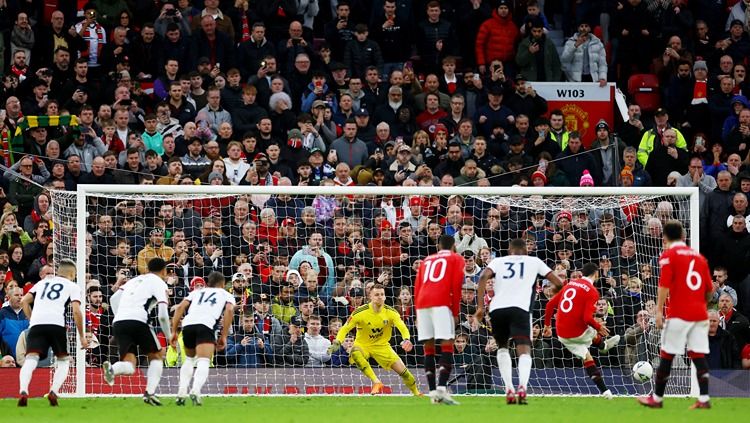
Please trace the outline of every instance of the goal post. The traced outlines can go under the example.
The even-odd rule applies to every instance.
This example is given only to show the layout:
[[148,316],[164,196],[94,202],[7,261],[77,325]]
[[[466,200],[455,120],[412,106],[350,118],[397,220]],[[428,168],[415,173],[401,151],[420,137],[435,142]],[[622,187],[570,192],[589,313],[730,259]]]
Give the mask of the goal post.
[[[430,248],[428,226],[438,222],[442,234],[450,224],[461,239],[464,222],[469,222],[475,238],[483,238],[491,256],[499,256],[510,237],[521,236],[549,266],[572,277],[583,261],[598,261],[604,266],[621,266],[606,277],[617,286],[603,286],[608,302],[605,318],[623,336],[637,316],[618,317],[616,313],[635,313],[646,308],[647,300],[655,300],[661,239],[657,237],[659,224],[673,217],[685,224],[690,246],[699,247],[699,192],[697,188],[518,187],[240,186],[210,185],[79,185],[76,192],[53,191],[52,202],[56,261],[67,258],[76,260],[79,286],[85,292],[92,279],[98,280],[103,291],[110,287],[114,261],[108,255],[111,249],[98,245],[88,229],[97,227],[97,219],[107,214],[114,225],[127,220],[115,206],[122,201],[136,201],[136,221],[148,230],[168,219],[158,207],[182,200],[198,211],[187,226],[166,227],[167,233],[181,232],[196,247],[204,241],[199,224],[212,219],[227,230],[216,249],[222,250],[228,285],[239,266],[238,256],[252,264],[253,279],[275,288],[273,262],[256,264],[243,243],[245,222],[253,220],[258,231],[269,230],[261,221],[274,208],[274,228],[289,224],[280,218],[293,215],[290,225],[298,225],[296,238],[281,246],[257,236],[249,243],[271,249],[274,260],[285,253],[287,270],[303,266],[291,257],[308,242],[304,234],[320,230],[325,237],[323,250],[333,257],[331,262],[307,263],[320,283],[320,297],[326,300],[324,323],[347,317],[347,308],[358,303],[351,296],[387,271],[391,285],[389,303],[396,307],[402,287],[413,287],[413,271],[374,256],[385,250],[373,243],[383,230],[392,230],[395,239],[402,222],[413,216],[414,237],[425,246],[404,249],[410,256],[404,260],[411,266]],[[330,363],[317,367],[296,367],[276,354],[272,363],[253,368],[237,365],[236,360],[217,357],[206,389],[212,394],[243,393],[357,393],[370,382],[347,363],[333,368]],[[587,395],[595,393],[581,369],[554,339],[543,338],[539,344],[529,391],[537,394]],[[473,328],[469,319],[459,323],[459,331],[468,338],[467,357],[477,360],[467,367],[482,375],[456,370],[454,392],[481,392],[478,386],[496,385],[499,381],[489,328]],[[635,345],[620,345],[612,357],[602,359],[606,378],[618,395],[631,395],[650,391],[650,386],[637,384],[631,379],[628,364],[634,356],[658,360],[658,336],[640,335]],[[80,341],[71,330],[70,347],[76,363],[62,391],[78,396],[108,393],[135,394],[142,381],[136,377],[127,378],[128,389],[107,390],[102,384],[98,362],[79,350]],[[351,264],[347,237],[355,231],[365,240],[368,259]],[[687,396],[690,390],[689,373],[684,365],[674,373],[668,393]],[[163,394],[175,394],[178,372],[167,366],[159,391]],[[418,349],[409,354],[396,350],[423,385]],[[266,286],[251,286],[240,295],[250,314],[254,300]],[[395,393],[407,393],[396,376],[373,367]],[[487,255],[470,240],[462,244],[463,251],[470,250],[480,270]],[[282,194],[298,200],[294,210],[279,208],[279,200],[270,208],[268,200]],[[541,281],[535,301],[534,321],[538,324],[546,299]],[[626,260],[618,255],[627,239],[635,244],[633,259],[624,272]],[[315,222],[312,228],[300,226],[304,221],[299,206],[315,210]],[[234,208],[237,202],[246,201],[251,213],[237,224]],[[497,230],[486,220],[490,210],[500,210],[503,230]],[[601,222],[614,223],[614,239],[601,233]],[[345,216],[345,236],[338,234],[333,221]],[[625,289],[630,280],[638,279],[640,291]],[[188,289],[186,275],[180,275],[179,289]],[[148,232],[132,238],[148,243]],[[101,346],[112,347],[104,336],[97,340]],[[429,219],[423,228],[418,222],[421,215]],[[297,302],[303,298],[295,298],[296,313],[303,317]],[[453,215],[453,205],[459,205],[460,216]],[[84,294],[81,306],[86,311],[88,298]],[[335,290],[335,294],[323,294],[322,288]],[[271,300],[279,293],[268,290]],[[279,320],[285,332],[288,322]],[[370,209],[362,212],[362,203]]]

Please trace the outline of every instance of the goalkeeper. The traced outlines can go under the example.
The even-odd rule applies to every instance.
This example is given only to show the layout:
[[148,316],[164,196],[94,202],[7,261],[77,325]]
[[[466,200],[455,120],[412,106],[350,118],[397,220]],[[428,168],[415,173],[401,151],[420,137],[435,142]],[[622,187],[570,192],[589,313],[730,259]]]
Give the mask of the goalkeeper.
[[413,349],[408,329],[397,311],[392,307],[385,305],[385,290],[383,285],[376,283],[370,290],[370,302],[356,309],[338,333],[335,340],[328,349],[329,354],[338,351],[347,334],[353,329],[357,329],[356,337],[350,355],[350,363],[356,365],[373,383],[371,394],[380,394],[385,386],[375,374],[369,363],[370,356],[384,369],[391,369],[400,375],[406,385],[415,396],[422,396],[416,385],[416,379],[389,344],[394,326],[399,330],[403,339],[401,346],[407,353]]

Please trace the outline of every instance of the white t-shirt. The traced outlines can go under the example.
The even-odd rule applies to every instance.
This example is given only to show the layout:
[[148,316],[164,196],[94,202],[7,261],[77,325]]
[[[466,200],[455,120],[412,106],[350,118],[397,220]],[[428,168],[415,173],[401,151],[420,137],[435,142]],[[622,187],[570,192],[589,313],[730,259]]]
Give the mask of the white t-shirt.
[[65,320],[66,308],[69,302],[81,302],[81,290],[77,284],[65,278],[57,276],[48,276],[34,285],[29,292],[34,295],[34,305],[30,322],[30,327],[38,325],[53,325],[65,327]]
[[543,277],[552,271],[543,261],[536,257],[523,255],[509,255],[507,256],[493,259],[487,267],[495,273],[494,282],[494,296],[490,304],[490,311],[501,308],[517,307],[529,312],[536,282],[537,275]]
[[225,290],[220,288],[211,288],[207,287],[200,290],[193,291],[188,295],[187,300],[191,302],[186,315],[183,321],[183,327],[191,325],[200,324],[204,325],[211,329],[216,329],[225,309],[226,304],[236,304],[234,296]]
[[247,172],[251,167],[247,162],[241,159],[237,163],[233,163],[229,158],[224,158],[225,168],[225,172],[226,176],[232,185],[238,185],[242,180]]
[[118,306],[113,323],[128,320],[134,320],[147,323],[150,311],[159,303],[163,303],[168,304],[167,292],[168,288],[165,282],[158,276],[151,273],[138,276],[128,281],[125,285],[120,288],[122,291]]

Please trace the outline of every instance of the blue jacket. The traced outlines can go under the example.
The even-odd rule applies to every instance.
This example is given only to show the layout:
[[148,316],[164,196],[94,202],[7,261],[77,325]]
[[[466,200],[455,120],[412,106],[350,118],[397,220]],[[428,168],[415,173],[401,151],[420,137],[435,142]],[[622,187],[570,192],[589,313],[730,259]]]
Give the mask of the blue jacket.
[[23,311],[15,312],[9,305],[0,309],[0,336],[9,346],[13,356],[15,357],[16,353],[16,345],[21,333],[29,327],[29,321],[24,314]]

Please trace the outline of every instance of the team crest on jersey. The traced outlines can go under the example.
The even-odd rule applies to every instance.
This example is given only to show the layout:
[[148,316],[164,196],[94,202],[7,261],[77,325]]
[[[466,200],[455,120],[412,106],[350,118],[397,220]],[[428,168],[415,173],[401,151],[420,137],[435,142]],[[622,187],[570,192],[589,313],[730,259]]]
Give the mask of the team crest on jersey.
[[387,323],[389,322],[386,318],[384,321],[383,319],[383,324],[384,326],[389,324]]

